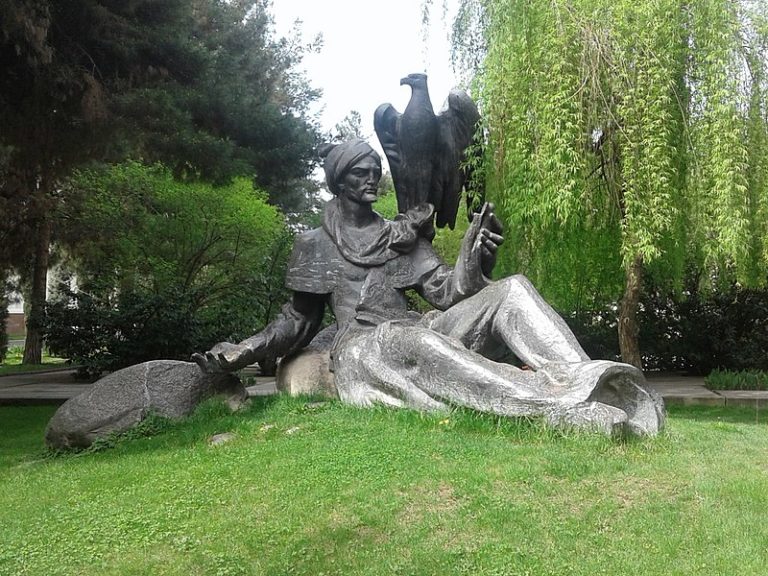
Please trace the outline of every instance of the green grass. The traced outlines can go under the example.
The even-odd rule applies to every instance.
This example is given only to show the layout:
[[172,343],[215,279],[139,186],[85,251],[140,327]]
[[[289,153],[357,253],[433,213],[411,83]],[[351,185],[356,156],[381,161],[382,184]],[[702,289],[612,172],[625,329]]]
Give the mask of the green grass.
[[756,370],[733,371],[715,369],[705,379],[705,383],[708,388],[714,390],[768,390],[768,372]]
[[66,359],[50,356],[44,352],[41,364],[27,365],[21,364],[24,350],[20,347],[12,347],[8,349],[6,357],[0,365],[0,376],[23,373],[45,371],[57,368],[65,367]]
[[[188,422],[157,425],[152,436],[119,441],[113,449],[61,456],[44,453],[41,436],[52,407],[0,407],[0,574],[131,575],[258,575],[319,574],[613,575],[764,574],[768,563],[768,463],[768,431],[761,412],[720,408],[671,408],[667,431],[657,439],[621,442],[590,434],[562,434],[544,429],[536,422],[504,420],[460,411],[446,417],[383,409],[359,410],[333,402],[313,408],[301,399],[262,398],[243,413],[230,415],[219,404],[207,403]],[[219,446],[208,445],[211,434],[232,431],[236,439]]]

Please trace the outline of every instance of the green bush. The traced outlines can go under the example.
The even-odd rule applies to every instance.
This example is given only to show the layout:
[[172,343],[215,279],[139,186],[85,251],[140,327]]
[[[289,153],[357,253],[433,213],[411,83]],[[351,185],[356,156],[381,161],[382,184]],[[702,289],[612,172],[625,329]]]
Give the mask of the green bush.
[[733,371],[715,369],[704,379],[707,387],[714,390],[768,390],[768,372],[756,370]]
[[641,346],[650,368],[666,370],[683,370],[697,374],[707,374],[717,369],[734,371],[755,370],[768,370],[768,289],[749,289],[734,285],[711,292],[701,292],[694,286],[689,287],[684,296],[678,297],[667,295],[660,291],[649,291],[643,301],[643,308],[640,315],[641,331]]
[[[674,295],[647,285],[641,303],[638,319],[640,327],[640,345],[644,368],[650,371],[682,371],[699,375],[708,374],[714,370],[737,372],[755,370],[768,371],[768,289],[748,289],[735,285],[710,292],[702,292],[690,285],[683,295]],[[616,317],[616,303],[601,309],[563,315],[587,353],[594,358],[615,359],[619,357]]]
[[608,306],[604,309],[561,314],[564,319],[574,333],[582,347],[590,358],[612,360],[620,360],[617,331],[617,323],[615,307]]
[[47,307],[46,336],[50,350],[83,365],[90,375],[156,358],[187,359],[193,351],[203,350],[220,340],[240,340],[263,328],[287,298],[283,281],[285,265],[293,240],[280,212],[266,202],[266,196],[253,188],[249,180],[240,179],[228,186],[215,187],[205,183],[177,181],[164,167],[129,164],[101,167],[78,173],[70,183],[76,200],[70,217],[78,219],[69,229],[80,236],[69,241],[78,289],[73,291],[65,284]]

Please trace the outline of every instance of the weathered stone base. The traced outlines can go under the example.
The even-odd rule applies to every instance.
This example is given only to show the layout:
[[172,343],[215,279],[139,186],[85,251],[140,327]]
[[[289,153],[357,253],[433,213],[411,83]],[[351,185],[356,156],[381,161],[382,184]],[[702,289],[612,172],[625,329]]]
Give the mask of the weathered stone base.
[[320,332],[307,347],[297,354],[289,358],[281,360],[278,366],[276,378],[276,386],[278,391],[293,395],[312,395],[338,398],[338,394],[336,389],[334,375],[330,370],[330,349],[336,333],[336,325],[327,328]]
[[305,351],[279,364],[277,373],[276,386],[278,391],[294,395],[315,395],[333,398],[338,398],[333,374],[329,369],[329,352],[315,351]]

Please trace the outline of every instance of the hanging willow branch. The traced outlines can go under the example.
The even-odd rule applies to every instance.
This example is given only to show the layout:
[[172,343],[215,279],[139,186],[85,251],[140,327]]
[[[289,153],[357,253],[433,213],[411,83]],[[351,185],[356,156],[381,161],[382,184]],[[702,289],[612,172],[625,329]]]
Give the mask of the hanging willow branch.
[[760,2],[711,0],[487,0],[460,4],[481,17],[456,21],[454,46],[461,45],[469,30],[482,41],[482,65],[474,69],[489,132],[489,186],[507,226],[509,238],[501,262],[510,271],[525,271],[544,292],[562,306],[577,307],[573,294],[592,294],[596,300],[614,300],[624,294],[624,273],[639,263],[659,279],[680,282],[685,266],[721,270],[720,274],[747,282],[765,281],[768,263],[768,127],[766,69],[768,7]]

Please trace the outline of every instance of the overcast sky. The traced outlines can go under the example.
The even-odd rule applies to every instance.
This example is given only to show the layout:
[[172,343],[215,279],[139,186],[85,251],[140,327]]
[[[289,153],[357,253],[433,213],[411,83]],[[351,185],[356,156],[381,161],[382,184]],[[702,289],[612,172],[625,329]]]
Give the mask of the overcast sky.
[[[357,110],[362,116],[364,133],[373,137],[373,112],[380,103],[391,102],[401,113],[407,104],[411,88],[399,84],[400,78],[414,72],[427,72],[432,105],[438,112],[449,92],[457,83],[450,62],[449,27],[444,22],[450,22],[456,0],[437,0],[433,2],[431,22],[426,43],[421,22],[421,0],[273,0],[273,10],[277,35],[288,36],[296,19],[302,20],[301,30],[305,42],[322,32],[324,43],[321,53],[309,55],[304,63],[313,87],[322,89],[323,93],[316,111],[321,111],[320,117],[323,129],[330,130],[352,110]],[[448,8],[447,18],[443,18],[443,6]]]

